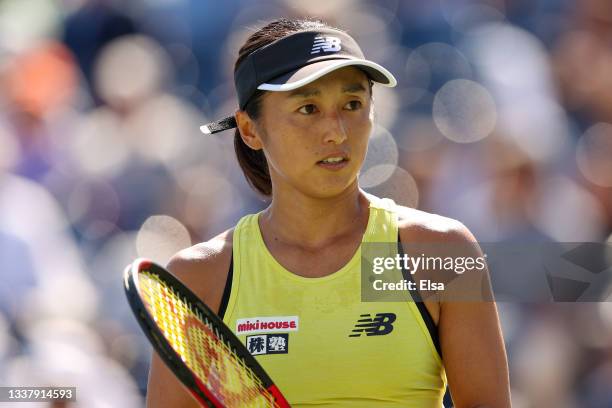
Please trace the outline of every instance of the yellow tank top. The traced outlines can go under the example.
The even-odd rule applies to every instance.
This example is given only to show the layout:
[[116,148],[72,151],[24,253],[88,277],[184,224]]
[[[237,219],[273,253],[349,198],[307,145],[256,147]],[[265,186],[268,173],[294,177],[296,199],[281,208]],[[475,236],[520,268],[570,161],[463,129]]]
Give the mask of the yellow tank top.
[[[423,307],[413,302],[361,302],[360,246],[350,261],[336,273],[320,278],[306,278],[291,273],[278,263],[265,246],[258,223],[259,214],[251,214],[242,218],[237,225],[233,237],[233,274],[223,320],[249,349],[294,407],[396,407],[441,408],[446,384],[446,378],[441,359],[423,318]],[[398,242],[397,216],[392,200],[370,196],[369,220],[362,242]],[[375,325],[376,335],[367,335],[362,327]]]

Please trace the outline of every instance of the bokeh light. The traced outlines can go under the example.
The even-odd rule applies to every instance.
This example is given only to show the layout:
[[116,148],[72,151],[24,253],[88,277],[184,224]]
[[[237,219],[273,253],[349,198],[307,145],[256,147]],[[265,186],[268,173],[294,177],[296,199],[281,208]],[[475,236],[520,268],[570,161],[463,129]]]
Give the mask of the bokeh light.
[[111,106],[122,107],[143,99],[158,91],[170,74],[169,70],[171,65],[164,50],[148,37],[140,36],[127,36],[111,43],[102,51],[97,62],[96,75],[96,83],[99,93]]
[[576,153],[576,158],[578,167],[585,178],[591,182],[600,186],[607,187],[612,187],[612,124],[606,123],[598,123],[589,128],[578,142]]
[[129,136],[128,142],[131,146],[133,151],[146,159],[168,163],[172,161],[181,161],[183,153],[191,148],[193,138],[202,136],[195,131],[203,121],[200,115],[189,105],[171,95],[166,94],[154,97],[143,103],[126,121],[126,127],[125,131]]
[[495,127],[497,116],[495,103],[490,93],[482,85],[470,80],[458,79],[447,82],[436,94],[433,106],[433,120],[442,134],[451,140],[460,143],[471,143],[482,139],[489,135]]
[[136,241],[138,256],[150,259],[162,265],[166,265],[170,259],[172,255],[183,249],[191,246],[191,239],[188,231],[182,223],[174,218],[166,215],[152,215],[143,224],[138,233]]
[[372,187],[381,183],[388,179],[392,174],[398,162],[398,150],[397,145],[392,135],[383,127],[378,125],[374,127],[372,134],[369,141],[367,154],[361,170],[360,185],[364,188]]
[[391,174],[384,181],[368,186],[360,185],[370,193],[380,197],[387,197],[393,199],[396,204],[412,208],[418,208],[419,198],[418,186],[413,176],[405,170],[400,167],[388,164],[381,164],[370,168],[361,178],[361,180],[374,181],[381,175]]
[[14,51],[20,51],[43,39],[53,36],[59,29],[59,17],[60,11],[55,3],[44,0],[5,0],[0,3],[0,48],[7,49]]

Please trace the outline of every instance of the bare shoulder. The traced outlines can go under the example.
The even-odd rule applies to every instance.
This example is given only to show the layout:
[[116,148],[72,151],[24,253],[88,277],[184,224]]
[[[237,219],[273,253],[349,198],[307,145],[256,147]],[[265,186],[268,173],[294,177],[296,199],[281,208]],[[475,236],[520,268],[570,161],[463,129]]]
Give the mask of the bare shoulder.
[[474,242],[475,238],[466,226],[459,221],[451,218],[411,208],[397,205],[396,209],[398,216],[398,226],[400,233],[403,242],[424,243],[463,242]]
[[229,229],[207,241],[199,243],[188,248],[183,249],[174,255],[170,260],[167,267],[174,273],[179,274],[187,274],[189,275],[203,266],[211,266],[221,261],[231,253],[232,245],[233,229]]
[[168,270],[174,274],[213,310],[217,313],[228,275],[232,254],[232,249],[233,228],[227,230],[207,241],[195,245],[180,251],[171,258],[167,266]]

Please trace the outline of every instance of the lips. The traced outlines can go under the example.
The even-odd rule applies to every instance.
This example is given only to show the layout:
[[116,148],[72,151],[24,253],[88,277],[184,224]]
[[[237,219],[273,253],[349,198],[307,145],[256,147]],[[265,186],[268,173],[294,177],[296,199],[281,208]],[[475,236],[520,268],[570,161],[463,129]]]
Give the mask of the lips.
[[344,152],[335,152],[327,155],[317,162],[319,164],[335,164],[345,162],[349,160],[348,154]]
[[346,153],[342,152],[336,152],[327,155],[322,159],[318,161],[316,165],[321,168],[332,171],[339,171],[347,166],[350,159]]

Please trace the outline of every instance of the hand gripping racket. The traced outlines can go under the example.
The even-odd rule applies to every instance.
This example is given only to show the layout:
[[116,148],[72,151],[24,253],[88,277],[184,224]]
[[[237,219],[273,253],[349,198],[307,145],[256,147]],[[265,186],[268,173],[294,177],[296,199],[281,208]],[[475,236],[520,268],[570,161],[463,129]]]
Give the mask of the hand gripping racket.
[[288,402],[254,358],[225,324],[214,313],[174,276],[162,267],[148,260],[140,258],[126,268],[124,276],[125,291],[130,305],[142,329],[161,358],[177,377],[203,406],[214,407],[289,407]]

